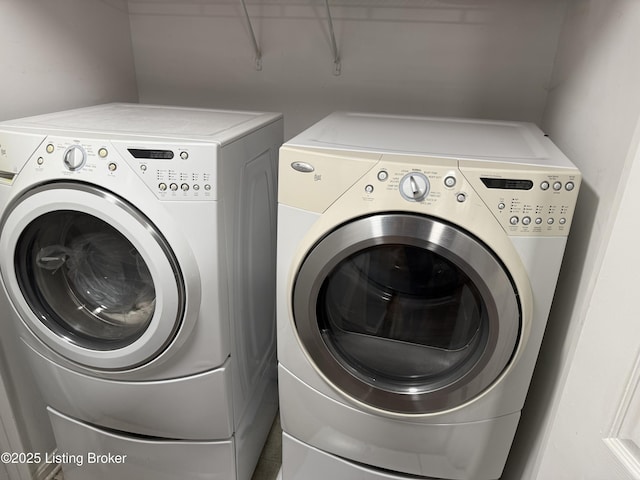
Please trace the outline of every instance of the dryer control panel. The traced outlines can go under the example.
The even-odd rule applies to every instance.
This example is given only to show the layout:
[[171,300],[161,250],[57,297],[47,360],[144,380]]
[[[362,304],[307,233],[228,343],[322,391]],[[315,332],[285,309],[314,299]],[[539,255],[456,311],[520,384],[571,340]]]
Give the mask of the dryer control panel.
[[339,209],[344,217],[361,215],[382,211],[410,211],[438,217],[463,226],[475,232],[484,232],[497,223],[508,235],[537,236],[567,236],[571,225],[581,180],[579,170],[569,167],[548,167],[505,161],[472,160],[400,154],[382,154],[282,147],[280,153],[280,171],[279,202],[290,206],[320,213],[332,208]]
[[475,190],[508,234],[513,235],[544,235],[548,236],[567,235],[574,213],[581,180],[581,175],[577,169],[564,168],[548,169],[523,166],[511,166],[506,169],[504,164],[484,164],[460,161],[460,169]]
[[[483,205],[483,210],[495,218],[508,235],[539,236],[568,236],[576,204],[581,178],[579,170],[570,168],[544,168],[510,163],[422,157],[413,163],[407,156],[383,155],[380,162],[366,175],[360,179],[360,199],[366,203],[387,205],[393,209],[399,198],[405,203],[398,208],[415,210],[449,219],[457,219],[469,204]],[[464,213],[463,215],[477,216],[479,213]]]

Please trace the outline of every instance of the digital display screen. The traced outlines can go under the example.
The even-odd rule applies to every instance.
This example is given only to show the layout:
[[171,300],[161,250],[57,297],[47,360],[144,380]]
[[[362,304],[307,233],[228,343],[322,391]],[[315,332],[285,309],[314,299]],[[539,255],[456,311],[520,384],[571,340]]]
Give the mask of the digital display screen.
[[137,149],[129,148],[128,150],[134,158],[139,159],[169,160],[174,157],[174,152],[170,150],[150,149]]
[[517,190],[529,190],[533,188],[533,181],[529,180],[514,179],[492,178],[482,177],[481,180],[487,188],[494,189]]

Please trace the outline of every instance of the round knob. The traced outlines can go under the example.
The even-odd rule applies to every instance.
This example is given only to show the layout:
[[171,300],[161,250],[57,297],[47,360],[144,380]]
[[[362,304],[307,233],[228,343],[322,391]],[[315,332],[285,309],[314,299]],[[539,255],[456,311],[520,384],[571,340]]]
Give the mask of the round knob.
[[403,177],[400,182],[400,193],[406,200],[420,202],[428,195],[430,187],[429,181],[426,176],[421,173],[416,172],[412,172]]
[[63,161],[64,165],[67,169],[71,171],[75,171],[81,169],[84,165],[86,161],[86,153],[82,147],[78,145],[73,145],[66,150],[63,157]]

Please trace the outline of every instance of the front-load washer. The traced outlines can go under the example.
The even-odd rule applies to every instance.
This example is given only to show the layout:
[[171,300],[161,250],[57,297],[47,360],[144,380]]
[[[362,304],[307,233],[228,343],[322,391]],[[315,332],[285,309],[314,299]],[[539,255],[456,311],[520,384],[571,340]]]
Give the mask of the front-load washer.
[[[283,138],[281,114],[275,114],[121,104],[110,104],[0,123],[0,262],[3,291],[12,306],[11,314],[49,412],[58,445],[59,460],[68,479],[176,479],[250,479],[277,408],[275,344],[275,253],[277,198],[277,154]],[[106,462],[90,462],[100,453]],[[107,455],[127,457],[122,463]]]
[[283,480],[432,478],[470,480],[499,479],[520,417],[548,316],[581,180],[579,171],[536,126],[524,123],[340,113],[332,114],[281,147],[279,176],[277,301],[280,410],[283,432]]

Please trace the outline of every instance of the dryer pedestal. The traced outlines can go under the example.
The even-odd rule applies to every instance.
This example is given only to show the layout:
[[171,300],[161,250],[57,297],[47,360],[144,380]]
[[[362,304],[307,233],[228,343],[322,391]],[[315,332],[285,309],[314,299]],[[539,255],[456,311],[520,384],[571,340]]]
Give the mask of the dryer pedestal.
[[393,473],[374,469],[357,463],[351,462],[310,446],[283,432],[283,468],[281,474],[281,480],[303,479],[308,480],[325,480],[326,478],[360,480],[407,480],[406,476],[400,476]]
[[[279,373],[281,420],[283,431],[283,480],[323,480],[327,478],[338,480],[392,478],[434,478],[452,480],[495,480],[500,478],[520,417],[520,412],[480,421],[456,422],[397,419],[372,414],[327,397],[304,383],[280,364]],[[359,477],[361,471],[372,472],[370,476]]]

